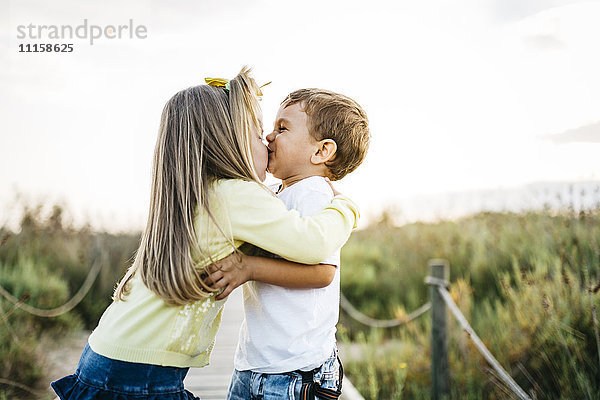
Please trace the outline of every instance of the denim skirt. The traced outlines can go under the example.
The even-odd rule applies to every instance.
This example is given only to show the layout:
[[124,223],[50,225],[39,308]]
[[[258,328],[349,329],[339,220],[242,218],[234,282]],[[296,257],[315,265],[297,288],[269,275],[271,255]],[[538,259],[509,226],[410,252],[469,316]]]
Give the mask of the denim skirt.
[[85,400],[89,399],[108,400],[200,400],[190,392],[184,389],[183,381],[189,369],[128,362],[110,359],[94,352],[86,345],[79,362],[76,372],[51,383],[52,387],[61,400]]

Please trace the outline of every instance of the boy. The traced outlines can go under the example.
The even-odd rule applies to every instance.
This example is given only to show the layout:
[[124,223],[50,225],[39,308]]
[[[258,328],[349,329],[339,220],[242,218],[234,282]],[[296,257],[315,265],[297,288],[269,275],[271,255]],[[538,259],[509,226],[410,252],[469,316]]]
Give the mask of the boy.
[[[240,336],[234,362],[235,370],[229,389],[228,399],[260,399],[311,398],[337,398],[341,392],[341,366],[337,357],[335,334],[339,315],[340,265],[340,250],[320,263],[331,272],[331,281],[328,286],[318,289],[291,289],[254,281],[248,283],[244,288],[245,317],[240,330]],[[269,155],[268,171],[283,182],[275,191],[289,209],[297,209],[303,217],[315,214],[329,204],[334,194],[326,179],[338,180],[357,168],[365,157],[369,142],[368,120],[364,111],[354,100],[342,95],[320,89],[303,89],[291,93],[282,103],[277,115],[273,132],[267,136]]]

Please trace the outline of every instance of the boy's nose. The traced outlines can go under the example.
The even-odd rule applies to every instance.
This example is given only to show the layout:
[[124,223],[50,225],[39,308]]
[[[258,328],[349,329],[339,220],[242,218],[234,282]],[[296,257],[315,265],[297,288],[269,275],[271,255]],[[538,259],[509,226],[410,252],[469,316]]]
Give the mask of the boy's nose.
[[266,141],[270,143],[274,141],[277,135],[277,132],[274,131],[266,136]]

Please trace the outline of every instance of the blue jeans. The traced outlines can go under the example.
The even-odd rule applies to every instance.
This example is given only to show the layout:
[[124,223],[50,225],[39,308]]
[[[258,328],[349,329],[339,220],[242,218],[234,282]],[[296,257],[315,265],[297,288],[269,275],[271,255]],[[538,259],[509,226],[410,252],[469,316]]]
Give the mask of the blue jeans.
[[[299,399],[302,386],[302,377],[300,373],[295,371],[278,374],[270,374],[247,371],[241,371],[235,370],[232,377],[228,392],[227,400],[274,400],[287,399],[292,400]],[[333,353],[315,373],[313,380],[319,383],[321,387],[335,390],[339,388],[341,384],[340,379],[340,365],[337,356],[337,348]]]
[[87,344],[82,354],[75,374],[64,377],[51,383],[52,388],[62,400],[73,399],[87,399],[120,400],[131,399],[140,400],[145,399],[200,400],[184,388],[183,380],[189,369],[128,362],[111,359],[93,352]]

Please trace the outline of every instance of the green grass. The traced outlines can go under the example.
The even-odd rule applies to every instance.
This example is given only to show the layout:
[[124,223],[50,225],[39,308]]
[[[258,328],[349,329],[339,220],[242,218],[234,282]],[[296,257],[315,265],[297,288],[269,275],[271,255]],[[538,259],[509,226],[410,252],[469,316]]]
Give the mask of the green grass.
[[[420,223],[397,227],[383,223],[354,234],[342,252],[342,290],[352,303],[367,315],[388,319],[410,312],[428,300],[428,290],[422,279],[427,275],[427,261],[431,258],[448,258],[451,266],[451,292],[458,305],[488,348],[524,389],[539,399],[595,399],[600,391],[600,365],[591,308],[600,309],[598,285],[600,281],[600,214],[597,210],[585,213],[552,213],[548,211],[519,214],[505,213],[482,213],[458,220],[427,224]],[[375,335],[342,313],[342,336],[348,341],[360,341],[362,336],[373,337],[365,354],[376,354],[378,348],[385,347],[385,357],[351,360],[346,371],[367,399],[398,397],[396,387],[402,387],[406,398],[429,398],[430,314],[403,327],[384,330]],[[449,314],[450,323],[449,336],[452,398],[495,399],[510,398],[482,357]],[[392,381],[399,362],[407,362],[407,374]],[[365,381],[370,372],[374,378]]]

